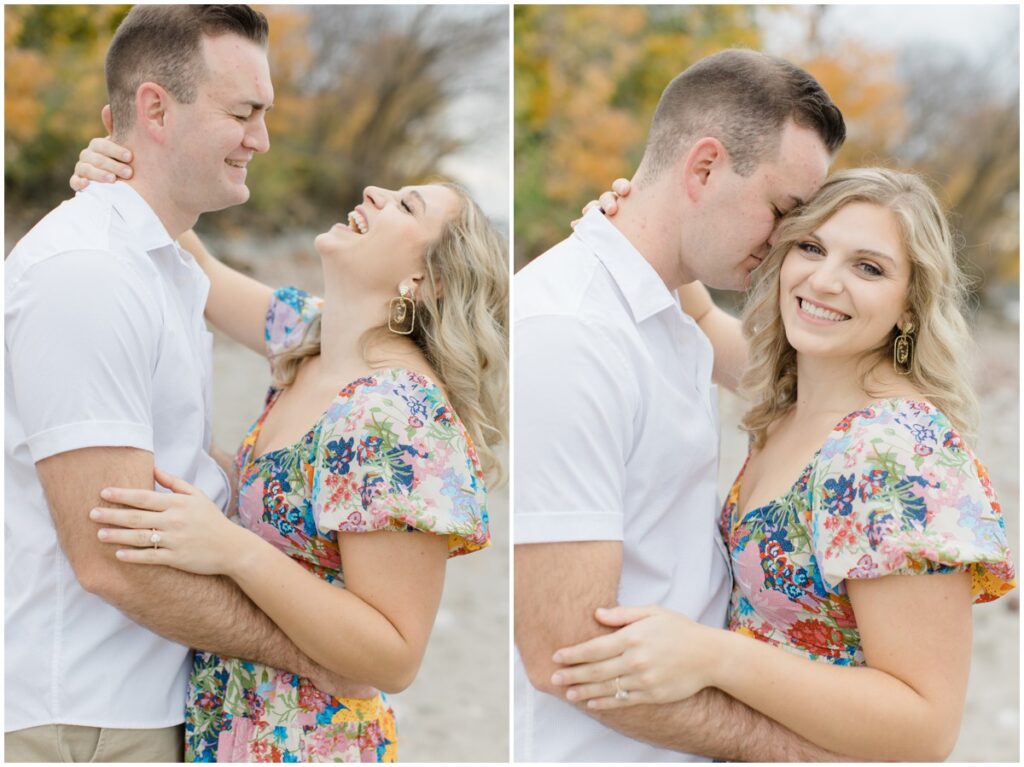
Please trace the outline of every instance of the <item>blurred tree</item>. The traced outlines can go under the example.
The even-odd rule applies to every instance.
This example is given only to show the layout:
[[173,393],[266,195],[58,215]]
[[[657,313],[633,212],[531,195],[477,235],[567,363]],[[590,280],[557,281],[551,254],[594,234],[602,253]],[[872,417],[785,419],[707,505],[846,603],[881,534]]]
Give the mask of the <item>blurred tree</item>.
[[130,6],[19,6],[5,6],[5,225],[9,229],[35,220],[58,202],[71,196],[67,183],[78,154],[90,138],[102,130],[98,110],[106,100],[102,61],[111,36]]
[[441,161],[494,131],[508,131],[507,113],[500,112],[472,122],[453,120],[453,109],[461,99],[478,99],[487,92],[507,92],[507,11],[503,8],[456,9],[443,7],[318,6],[305,8],[283,7],[265,8],[271,27],[271,64],[275,85],[275,108],[268,117],[274,151],[257,160],[252,202],[217,217],[242,223],[280,227],[319,225],[338,219],[361,199],[362,189],[369,184],[391,187],[420,182],[436,177]]
[[782,10],[804,22],[805,38],[785,56],[814,74],[844,112],[850,134],[836,161],[835,169],[872,165],[896,167],[923,175],[937,192],[957,232],[962,266],[974,278],[981,302],[1016,301],[1019,270],[1019,78],[1008,84],[999,79],[1010,51],[1019,50],[1015,32],[981,60],[971,60],[963,52],[933,43],[913,45],[899,50],[877,49],[854,40],[822,35],[823,21],[832,9],[826,6],[809,6]]
[[666,84],[693,61],[730,45],[757,48],[760,41],[751,6],[516,6],[514,10],[515,40],[515,243],[517,268],[568,234],[568,221],[577,217],[582,204],[606,188],[613,178],[632,174],[642,155],[650,118]]
[[[204,219],[203,229],[233,231],[243,227],[264,231],[323,224],[343,218],[367,185],[396,186],[436,176],[442,160],[496,131],[508,131],[507,111],[494,109],[481,117],[484,102],[507,103],[508,9],[499,7],[425,6],[257,6],[270,20],[270,59],[275,88],[275,107],[268,116],[273,152],[255,159],[250,172],[251,202]],[[106,100],[103,62],[112,34],[130,6],[43,6],[6,6],[5,59],[6,113],[5,144],[6,220],[8,232],[18,234],[71,193],[66,183],[80,149],[102,130],[98,112]]]
[[[998,68],[994,57],[1004,55],[1001,49],[985,60],[973,62],[960,53],[944,47],[920,46],[907,50],[901,60],[901,74],[907,89],[906,106],[910,121],[906,137],[893,151],[905,164],[929,178],[940,190],[963,245],[963,258],[968,272],[978,280],[982,302],[1016,301],[1019,272],[1019,177],[1020,155],[1019,116],[1019,87],[999,88],[989,73]],[[995,295],[1009,287],[1011,295]]]

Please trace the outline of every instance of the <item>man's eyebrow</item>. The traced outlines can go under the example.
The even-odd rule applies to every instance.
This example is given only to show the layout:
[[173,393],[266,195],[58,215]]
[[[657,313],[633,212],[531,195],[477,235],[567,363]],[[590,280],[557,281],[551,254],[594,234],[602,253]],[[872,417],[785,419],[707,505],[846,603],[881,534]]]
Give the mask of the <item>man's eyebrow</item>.
[[273,108],[273,104],[268,105],[258,101],[250,100],[245,100],[240,103],[246,106],[249,106],[258,111],[260,110],[268,112]]

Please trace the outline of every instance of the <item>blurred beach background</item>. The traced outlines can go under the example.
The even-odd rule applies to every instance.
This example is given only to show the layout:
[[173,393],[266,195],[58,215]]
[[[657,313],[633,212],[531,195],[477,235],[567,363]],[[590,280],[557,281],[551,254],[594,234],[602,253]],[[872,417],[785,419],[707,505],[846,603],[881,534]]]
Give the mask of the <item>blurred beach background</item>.
[[[509,229],[508,9],[504,6],[254,6],[266,14],[270,24],[269,58],[275,90],[275,105],[267,118],[272,150],[250,164],[248,204],[204,216],[195,228],[218,258],[272,286],[295,285],[318,293],[323,283],[312,237],[345,218],[369,184],[392,188],[444,178],[463,184],[505,234]],[[80,150],[103,131],[98,112],[106,100],[102,61],[114,30],[130,6],[49,6],[5,6],[5,254],[40,217],[72,194],[67,184]],[[420,674],[409,690],[391,697],[398,717],[400,760],[410,762],[506,761],[508,757],[509,598],[507,488],[498,488],[488,497],[493,545],[487,551],[450,561],[443,600]],[[214,440],[221,447],[232,452],[261,410],[270,376],[265,360],[220,335],[215,337]]]
[[[938,193],[958,234],[961,264],[974,282],[971,324],[975,341],[975,384],[983,409],[976,453],[988,467],[1004,511],[1015,561],[1020,563],[1019,146],[1019,8],[1015,6],[802,5],[692,6],[516,6],[514,13],[514,241],[516,270],[569,234],[568,222],[617,177],[632,175],[642,155],[648,126],[664,86],[691,62],[727,47],[746,47],[781,56],[809,70],[828,91],[845,115],[849,134],[833,168],[881,165],[922,173]],[[949,762],[1017,762],[1020,757],[1019,671],[1020,665],[1019,597],[1017,593],[975,609],[972,670],[961,736]],[[746,439],[738,428],[743,403],[723,391],[720,490],[724,498],[746,454]],[[716,292],[716,301],[736,313],[742,296]]]

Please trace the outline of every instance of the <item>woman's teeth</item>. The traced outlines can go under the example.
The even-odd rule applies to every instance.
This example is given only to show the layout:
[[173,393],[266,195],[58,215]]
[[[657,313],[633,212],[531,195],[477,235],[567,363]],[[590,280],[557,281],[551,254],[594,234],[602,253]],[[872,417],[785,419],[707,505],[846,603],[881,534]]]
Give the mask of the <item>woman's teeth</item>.
[[356,211],[353,211],[348,214],[348,221],[350,229],[361,234],[365,234],[368,229],[368,225],[365,219]]
[[834,321],[843,321],[851,318],[846,315],[837,313],[820,307],[805,300],[801,299],[800,304],[801,309],[806,313],[816,318]]

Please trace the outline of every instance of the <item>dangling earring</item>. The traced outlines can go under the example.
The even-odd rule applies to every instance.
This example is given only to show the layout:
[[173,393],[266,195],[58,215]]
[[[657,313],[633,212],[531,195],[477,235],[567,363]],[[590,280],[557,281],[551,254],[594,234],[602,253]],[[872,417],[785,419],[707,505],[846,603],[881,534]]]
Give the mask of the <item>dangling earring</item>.
[[415,303],[410,296],[410,290],[403,285],[400,289],[400,295],[391,299],[389,306],[388,329],[395,334],[408,335],[413,332],[415,325]]
[[893,351],[893,364],[895,372],[902,375],[908,375],[912,372],[913,364],[913,339],[911,335],[914,329],[913,323],[908,322],[906,326],[896,338],[894,342]]

